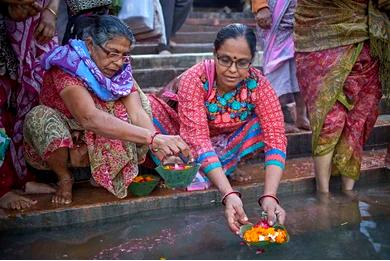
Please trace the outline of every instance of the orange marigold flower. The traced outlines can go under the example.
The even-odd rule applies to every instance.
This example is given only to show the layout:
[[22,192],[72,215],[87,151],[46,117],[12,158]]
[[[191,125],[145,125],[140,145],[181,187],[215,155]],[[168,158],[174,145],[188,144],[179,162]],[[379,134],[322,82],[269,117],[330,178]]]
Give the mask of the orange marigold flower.
[[142,176],[136,176],[133,181],[134,182],[138,182],[139,183],[144,181],[144,177]]
[[246,242],[253,243],[261,241],[267,241],[279,243],[285,243],[287,240],[287,234],[285,230],[281,229],[276,229],[272,227],[266,228],[260,226],[256,226],[248,230],[244,233],[243,237]]

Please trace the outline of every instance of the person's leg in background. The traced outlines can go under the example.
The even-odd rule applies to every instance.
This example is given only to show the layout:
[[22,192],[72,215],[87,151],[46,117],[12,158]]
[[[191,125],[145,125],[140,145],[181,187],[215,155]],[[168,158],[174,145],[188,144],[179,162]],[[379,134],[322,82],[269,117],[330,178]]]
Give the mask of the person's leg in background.
[[166,40],[167,44],[159,44],[158,49],[158,53],[163,54],[169,54],[170,52],[169,43],[172,31],[174,15],[175,4],[175,0],[160,0],[161,5],[163,12],[164,22],[165,28]]
[[295,125],[296,128],[306,130],[310,130],[310,123],[308,119],[308,117],[306,105],[302,95],[301,95],[297,78],[297,74],[295,59],[290,59],[290,71],[291,89],[291,93],[293,93],[295,102],[295,117],[294,121]]
[[385,159],[385,168],[386,168],[390,170],[390,144],[389,142],[387,149],[387,153]]
[[294,59],[290,59],[280,63],[280,64],[276,69],[269,73],[264,75],[270,82],[278,97],[281,105],[284,116],[285,124],[285,129],[286,133],[292,133],[301,131],[296,127],[297,113],[295,101],[295,96],[299,89],[296,74],[295,62]]
[[295,124],[297,117],[296,107],[295,100],[294,101],[295,94],[291,93],[287,93],[280,96],[279,97],[279,101],[281,105],[282,110],[284,117],[285,125],[285,129],[286,133],[296,133],[301,131],[295,126]]
[[[184,23],[188,16],[192,6],[193,0],[176,0],[175,3],[175,7],[174,11],[173,20],[172,31],[170,36],[174,36],[180,29]],[[175,44],[172,40],[168,39],[168,43],[173,47]]]
[[171,42],[171,38],[181,27],[184,23],[191,9],[192,5],[192,0],[160,0],[163,12],[165,27],[166,36],[167,44],[160,44],[158,48],[158,52],[162,54],[169,54],[172,46],[172,44],[175,45],[174,43]]

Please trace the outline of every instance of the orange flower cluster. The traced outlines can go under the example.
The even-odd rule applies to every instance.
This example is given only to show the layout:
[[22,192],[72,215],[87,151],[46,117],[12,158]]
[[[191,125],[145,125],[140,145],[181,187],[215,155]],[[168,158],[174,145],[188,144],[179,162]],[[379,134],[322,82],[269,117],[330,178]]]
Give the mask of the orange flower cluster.
[[175,164],[173,165],[167,165],[163,167],[166,170],[186,170],[191,168],[192,167],[191,165]]
[[269,227],[267,228],[260,226],[255,226],[250,229],[246,231],[245,232],[243,236],[244,240],[249,243],[256,243],[260,241],[268,241],[273,243],[277,243],[281,244],[286,242],[287,240],[287,234],[285,230],[278,228]]
[[136,176],[133,181],[133,182],[140,183],[154,181],[154,178],[150,176]]

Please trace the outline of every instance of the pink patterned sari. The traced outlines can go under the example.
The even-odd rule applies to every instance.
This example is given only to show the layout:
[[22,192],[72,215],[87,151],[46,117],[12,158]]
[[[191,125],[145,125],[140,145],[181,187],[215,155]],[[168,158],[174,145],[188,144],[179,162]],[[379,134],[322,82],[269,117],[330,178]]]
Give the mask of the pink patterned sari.
[[[38,104],[38,98],[42,83],[43,72],[40,61],[44,54],[54,47],[58,42],[57,37],[55,37],[48,43],[41,45],[35,39],[33,34],[40,21],[40,14],[29,18],[22,22],[18,22],[7,20],[7,30],[12,47],[19,61],[18,76],[16,87],[12,91],[12,100],[14,104],[10,104],[15,108],[16,113],[11,145],[10,148],[14,167],[20,179],[24,179],[27,174],[26,164],[23,155],[23,124],[25,116],[32,108]],[[35,0],[41,6],[47,6],[48,0]]]
[[381,86],[379,76],[379,62],[371,57],[369,46],[366,42],[353,45],[345,46],[319,51],[307,53],[296,53],[297,75],[300,87],[308,109],[313,135],[313,156],[325,155],[334,150],[332,175],[343,175],[357,180],[359,178],[363,147],[374,125],[378,115],[378,104],[381,97]]
[[296,0],[269,0],[269,4],[272,8],[272,28],[269,30],[265,30],[258,28],[261,42],[263,42],[264,48],[263,67],[265,75],[275,71],[279,67],[281,63],[294,57],[294,46],[292,30],[294,9]]

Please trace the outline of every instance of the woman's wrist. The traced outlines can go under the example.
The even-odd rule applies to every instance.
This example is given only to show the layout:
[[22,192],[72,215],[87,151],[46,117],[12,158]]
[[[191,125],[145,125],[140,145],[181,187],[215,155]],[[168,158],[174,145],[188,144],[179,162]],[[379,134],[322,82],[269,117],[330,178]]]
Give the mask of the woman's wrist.
[[44,8],[44,11],[48,12],[52,15],[54,16],[55,20],[57,20],[57,13],[54,9],[49,7],[50,6],[48,6]]
[[236,195],[240,198],[241,198],[241,193],[239,191],[233,190],[232,191],[225,193],[222,197],[221,202],[224,206],[225,204],[225,202],[228,197],[235,194]]
[[263,194],[263,195],[259,197],[258,202],[259,205],[262,206],[262,203],[263,199],[267,198],[271,198],[276,201],[277,204],[280,205],[280,201],[278,197],[277,198],[276,194]]
[[156,136],[159,134],[160,134],[160,132],[155,130],[154,131],[150,131],[148,135],[147,143],[149,146],[153,146],[153,145],[155,141]]

